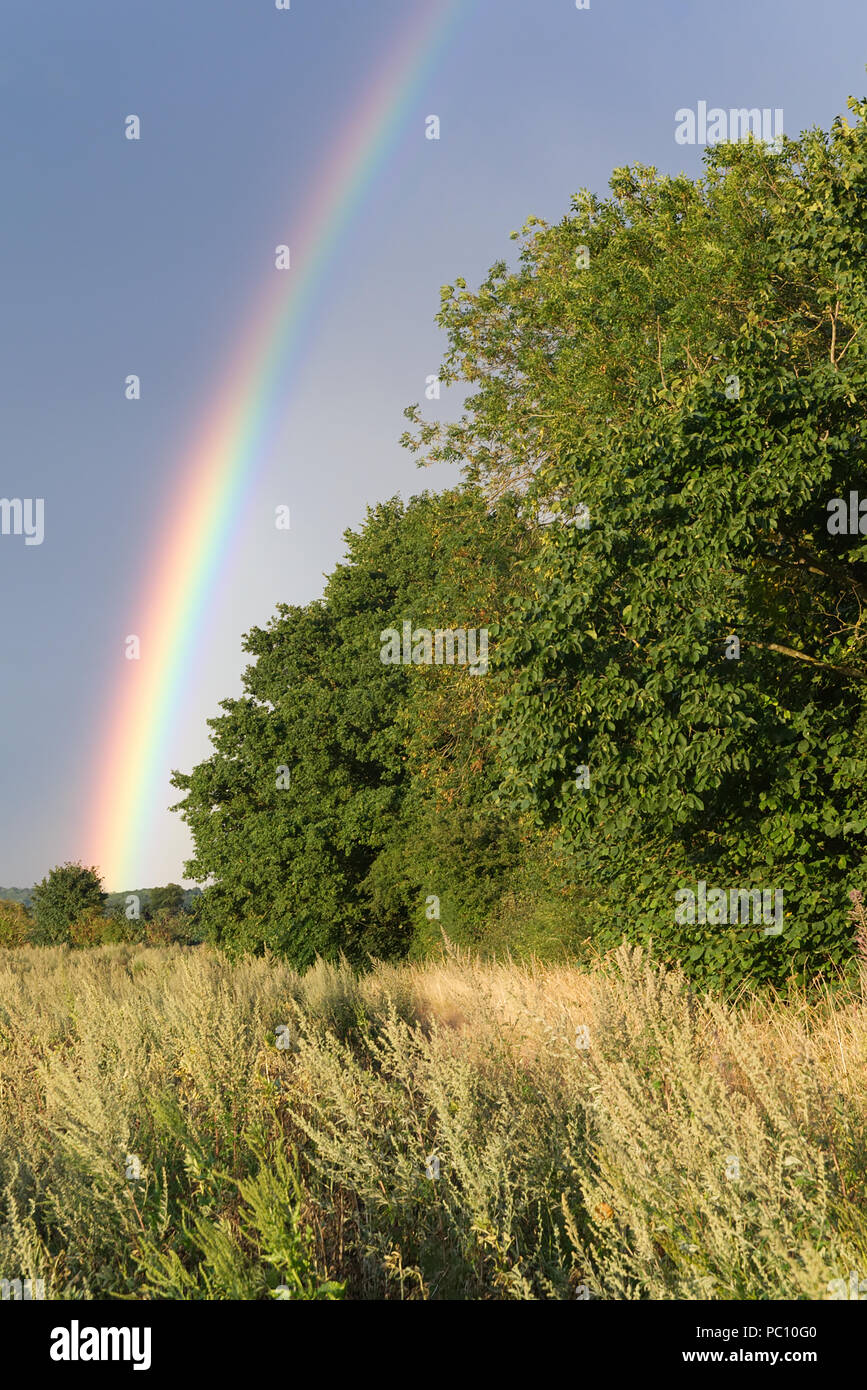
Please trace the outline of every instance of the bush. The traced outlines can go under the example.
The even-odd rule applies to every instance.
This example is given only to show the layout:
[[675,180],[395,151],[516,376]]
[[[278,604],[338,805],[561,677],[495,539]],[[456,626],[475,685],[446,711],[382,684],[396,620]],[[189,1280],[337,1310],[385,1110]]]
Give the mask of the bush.
[[[103,890],[101,880],[95,868],[86,868],[79,863],[69,862],[52,869],[45,879],[33,889],[33,905],[39,940],[47,944],[57,944],[70,940],[73,924],[96,908],[101,910],[107,896]],[[83,928],[83,932],[93,931],[92,927]]]
[[147,945],[197,944],[200,939],[195,923],[191,921],[190,916],[181,911],[174,911],[168,908],[160,908],[138,923],[129,924],[139,929],[134,934],[133,938]]
[[20,946],[30,942],[33,928],[33,922],[29,913],[22,903],[4,900],[0,900],[0,946],[9,947]]

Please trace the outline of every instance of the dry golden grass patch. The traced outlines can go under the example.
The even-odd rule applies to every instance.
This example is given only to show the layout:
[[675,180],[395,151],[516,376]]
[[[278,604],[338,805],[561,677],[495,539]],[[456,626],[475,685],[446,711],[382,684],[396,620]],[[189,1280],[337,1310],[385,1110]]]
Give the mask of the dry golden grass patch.
[[[378,966],[360,977],[345,964],[320,962],[303,976],[273,958],[232,962],[205,948],[116,945],[83,950],[23,947],[0,951],[0,1277],[43,1277],[54,1297],[273,1297],[278,1284],[305,1298],[335,1296],[335,1280],[353,1297],[605,1298],[824,1298],[833,1278],[867,1277],[867,1034],[864,995],[841,989],[788,1000],[746,997],[734,1004],[696,995],[679,972],[662,970],[626,946],[592,971],[537,962],[484,964],[454,950],[430,965]],[[129,1153],[141,1160],[141,1180],[126,1176]],[[287,1025],[290,1047],[276,1048],[277,1025]]]

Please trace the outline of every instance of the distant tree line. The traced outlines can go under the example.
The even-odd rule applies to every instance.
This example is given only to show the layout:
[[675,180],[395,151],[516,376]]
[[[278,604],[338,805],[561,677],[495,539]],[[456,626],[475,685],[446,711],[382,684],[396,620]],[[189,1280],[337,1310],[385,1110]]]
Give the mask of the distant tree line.
[[105,893],[97,869],[77,863],[67,863],[53,869],[33,890],[0,890],[0,945],[93,945],[124,941],[140,941],[145,944],[193,943],[202,939],[194,923],[194,902],[202,895],[199,889],[186,890],[176,883],[134,893]]

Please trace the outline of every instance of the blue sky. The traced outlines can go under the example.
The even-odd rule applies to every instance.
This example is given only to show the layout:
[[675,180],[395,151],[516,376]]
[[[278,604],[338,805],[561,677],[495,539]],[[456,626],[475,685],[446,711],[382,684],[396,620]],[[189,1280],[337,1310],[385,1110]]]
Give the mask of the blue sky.
[[[45,498],[47,536],[40,547],[0,535],[3,676],[0,739],[0,885],[28,886],[56,863],[90,853],[82,838],[106,710],[173,482],[214,391],[293,214],[301,216],[313,181],[413,10],[425,11],[431,0],[297,0],[283,13],[269,0],[151,0],[145,5],[88,2],[52,7],[6,0],[0,64],[0,159],[3,195],[0,266],[0,497]],[[531,214],[556,221],[580,186],[604,192],[611,168],[636,161],[697,175],[703,150],[676,144],[674,111],[685,106],[783,107],[787,134],[832,121],[849,95],[867,92],[867,9],[861,0],[730,0],[593,0],[587,12],[567,0],[467,0],[442,57],[417,90],[394,146],[337,249],[304,352],[285,387],[281,424],[245,500],[238,531],[189,659],[189,677],[164,771],[166,809],[171,765],[188,770],[208,752],[206,718],[240,689],[242,632],[267,620],[277,602],[307,603],[342,553],[342,531],[362,520],[367,503],[456,481],[451,470],[421,472],[398,443],[406,404],[423,399],[425,377],[438,370],[444,343],[434,322],[441,285],[460,275],[475,284],[494,260],[516,253],[509,236]],[[178,880],[190,843],[180,818],[157,806],[134,884],[107,884],[113,890]],[[274,495],[292,505],[292,533],[273,529]],[[125,141],[122,122],[133,111],[143,120],[141,142]],[[141,374],[142,401],[124,400],[124,377]],[[424,118],[434,112],[442,122],[439,142],[424,140]],[[425,411],[455,412],[453,395]]]

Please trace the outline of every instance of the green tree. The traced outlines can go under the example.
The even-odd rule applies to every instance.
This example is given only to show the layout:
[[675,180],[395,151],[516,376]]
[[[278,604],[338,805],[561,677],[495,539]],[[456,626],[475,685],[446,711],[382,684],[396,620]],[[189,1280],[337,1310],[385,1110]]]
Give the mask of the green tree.
[[174,915],[184,912],[185,900],[184,888],[174,882],[165,886],[151,889],[148,894],[148,908],[151,913],[165,911]]
[[[596,939],[608,945],[624,934],[648,938],[712,983],[810,974],[843,961],[851,949],[845,888],[862,884],[865,847],[865,688],[863,540],[828,533],[828,505],[864,477],[864,355],[867,146],[864,103],[850,102],[858,125],[837,122],[829,135],[811,131],[776,155],[755,144],[715,149],[703,180],[665,179],[645,169],[616,171],[608,203],[581,194],[570,217],[555,229],[534,223],[517,273],[498,265],[477,295],[446,288],[441,322],[451,334],[444,379],[479,383],[462,421],[443,430],[421,425],[412,445],[434,459],[460,455],[490,496],[516,490],[543,538],[530,560],[533,587],[504,619],[499,637],[503,801],[540,825],[558,828],[595,897]],[[767,886],[784,890],[787,918],[781,936],[673,924],[675,888],[702,880],[728,887]],[[589,247],[589,265],[575,266],[581,245]]]
[[[465,468],[465,486],[372,509],[316,604],[279,610],[268,628],[248,634],[245,695],[211,723],[214,756],[176,781],[197,851],[188,873],[214,882],[201,899],[201,921],[230,950],[275,948],[303,966],[316,954],[399,955],[425,934],[425,902],[439,900],[443,924],[481,945],[522,888],[580,902],[579,930],[605,947],[627,934],[658,947],[709,983],[802,978],[844,961],[851,949],[846,889],[863,885],[866,840],[863,533],[837,534],[828,524],[828,501],[848,497],[864,474],[867,197],[867,105],[850,101],[857,122],[808,133],[776,153],[755,142],[712,149],[702,179],[662,177],[644,166],[615,170],[606,200],[583,190],[558,226],[528,220],[516,270],[499,261],[478,291],[444,286],[439,321],[450,343],[440,379],[473,387],[458,422],[427,425],[412,406],[404,442],[425,461],[456,460]],[[491,677],[423,665],[382,666],[377,633],[406,619],[427,627],[490,625]],[[702,880],[719,887],[783,890],[786,916],[780,936],[674,921],[674,891]]]
[[348,559],[329,577],[322,600],[299,609],[281,606],[268,628],[251,631],[244,647],[256,657],[244,676],[245,698],[223,703],[224,715],[211,722],[214,755],[188,775],[176,774],[174,784],[187,793],[179,808],[193,832],[196,855],[187,869],[191,877],[214,880],[200,901],[197,915],[213,939],[231,950],[270,948],[305,966],[318,954],[343,953],[356,962],[404,955],[425,919],[426,896],[439,896],[450,912],[472,922],[471,936],[501,890],[499,870],[517,857],[513,828],[491,800],[499,778],[490,754],[490,678],[456,665],[383,665],[381,632],[389,627],[482,628],[494,622],[509,591],[525,531],[510,503],[492,511],[478,490],[458,488],[437,497],[426,495],[373,507],[359,533],[347,532]]
[[93,908],[102,908],[107,895],[103,892],[101,878],[95,868],[87,868],[75,861],[54,868],[33,890],[33,910],[40,940],[53,944],[69,940],[71,926]]

